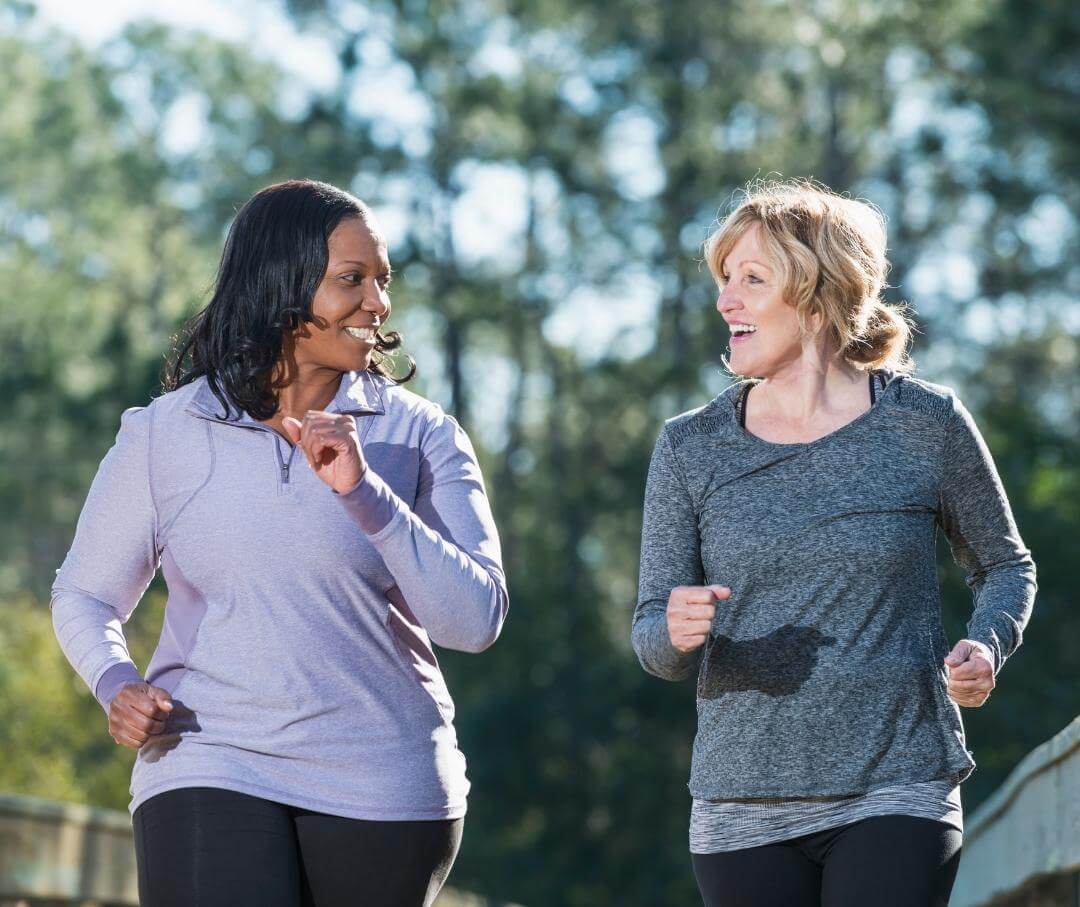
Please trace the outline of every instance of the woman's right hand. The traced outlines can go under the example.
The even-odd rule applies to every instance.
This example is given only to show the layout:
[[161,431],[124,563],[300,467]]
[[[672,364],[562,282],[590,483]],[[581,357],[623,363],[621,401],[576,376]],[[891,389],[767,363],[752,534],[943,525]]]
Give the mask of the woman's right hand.
[[165,719],[174,706],[168,691],[143,683],[132,683],[124,685],[109,704],[109,733],[118,744],[137,750],[153,735],[160,733],[165,729]]
[[674,588],[670,593],[666,612],[669,637],[674,648],[681,652],[689,652],[702,646],[707,639],[716,609],[715,602],[729,598],[732,591],[727,587],[713,585],[709,586],[682,586]]

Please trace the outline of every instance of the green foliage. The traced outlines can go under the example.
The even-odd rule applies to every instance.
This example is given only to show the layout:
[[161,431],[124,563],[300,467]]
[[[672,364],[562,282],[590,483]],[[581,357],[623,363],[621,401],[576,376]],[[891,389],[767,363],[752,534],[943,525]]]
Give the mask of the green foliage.
[[[0,763],[0,790],[48,798],[126,809],[129,798],[128,789],[134,753],[117,745],[108,734],[108,719],[99,705],[87,692],[57,646],[48,608],[33,598],[22,596],[5,601],[0,608],[0,726],[3,730],[5,757]],[[165,601],[159,591],[149,594],[125,629],[137,664],[145,665],[158,635]]]

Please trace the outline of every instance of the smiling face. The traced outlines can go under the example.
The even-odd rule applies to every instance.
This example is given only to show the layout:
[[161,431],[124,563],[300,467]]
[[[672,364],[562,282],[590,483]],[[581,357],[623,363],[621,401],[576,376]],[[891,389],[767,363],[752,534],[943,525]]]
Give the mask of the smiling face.
[[312,301],[313,322],[303,324],[289,340],[291,357],[296,365],[330,369],[340,372],[367,369],[376,343],[376,332],[389,318],[391,307],[388,291],[391,273],[386,244],[379,233],[377,223],[369,216],[366,222],[358,217],[350,217],[341,221],[328,238],[328,267]]
[[803,355],[807,339],[802,330],[795,309],[783,298],[783,274],[762,243],[758,227],[752,227],[744,232],[720,265],[722,279],[717,308],[731,330],[729,368],[738,375],[768,378],[787,366],[798,362]]

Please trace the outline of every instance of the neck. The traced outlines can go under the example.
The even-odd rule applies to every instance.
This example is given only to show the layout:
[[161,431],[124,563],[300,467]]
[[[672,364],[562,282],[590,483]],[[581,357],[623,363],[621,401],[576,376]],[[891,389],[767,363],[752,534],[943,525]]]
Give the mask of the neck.
[[764,397],[771,408],[786,421],[797,423],[811,422],[817,416],[846,411],[863,403],[865,394],[866,373],[850,365],[836,356],[827,359],[799,360],[781,368],[764,379],[758,392],[765,391]]
[[301,419],[307,410],[325,410],[333,400],[339,388],[343,372],[329,367],[281,361],[274,372],[274,387],[278,395],[278,411],[274,417],[279,419],[288,416]]

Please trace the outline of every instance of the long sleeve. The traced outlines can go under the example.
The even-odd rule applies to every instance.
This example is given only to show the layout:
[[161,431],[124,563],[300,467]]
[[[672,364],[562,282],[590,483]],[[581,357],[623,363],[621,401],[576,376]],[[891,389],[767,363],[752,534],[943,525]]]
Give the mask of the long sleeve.
[[466,433],[452,417],[443,415],[430,427],[421,445],[420,483],[414,509],[409,507],[370,467],[356,487],[338,499],[378,551],[409,606],[434,643],[447,648],[476,653],[491,645],[499,634],[508,609],[508,594],[502,567],[499,540],[475,454]]
[[690,675],[699,656],[698,652],[681,653],[671,644],[666,621],[667,600],[671,591],[675,586],[703,584],[697,516],[684,481],[679,474],[674,451],[665,429],[660,435],[654,448],[646,483],[640,561],[638,601],[633,620],[632,643],[644,670],[663,679],[680,680]]
[[1037,588],[1035,564],[1018,531],[1003,487],[990,452],[970,414],[957,399],[947,427],[940,498],[940,522],[949,542],[954,560],[965,571],[967,584],[973,593],[974,607],[968,626],[968,638],[985,643],[994,653],[996,673],[1021,643],[1023,630],[1030,616]]
[[74,540],[52,586],[51,607],[54,630],[65,655],[106,711],[114,695],[125,683],[142,680],[130,654],[121,626],[127,621],[156,572],[159,556],[156,544],[156,516],[149,485],[148,458],[150,411],[136,406],[123,412],[117,438],[98,468],[77,523]]

